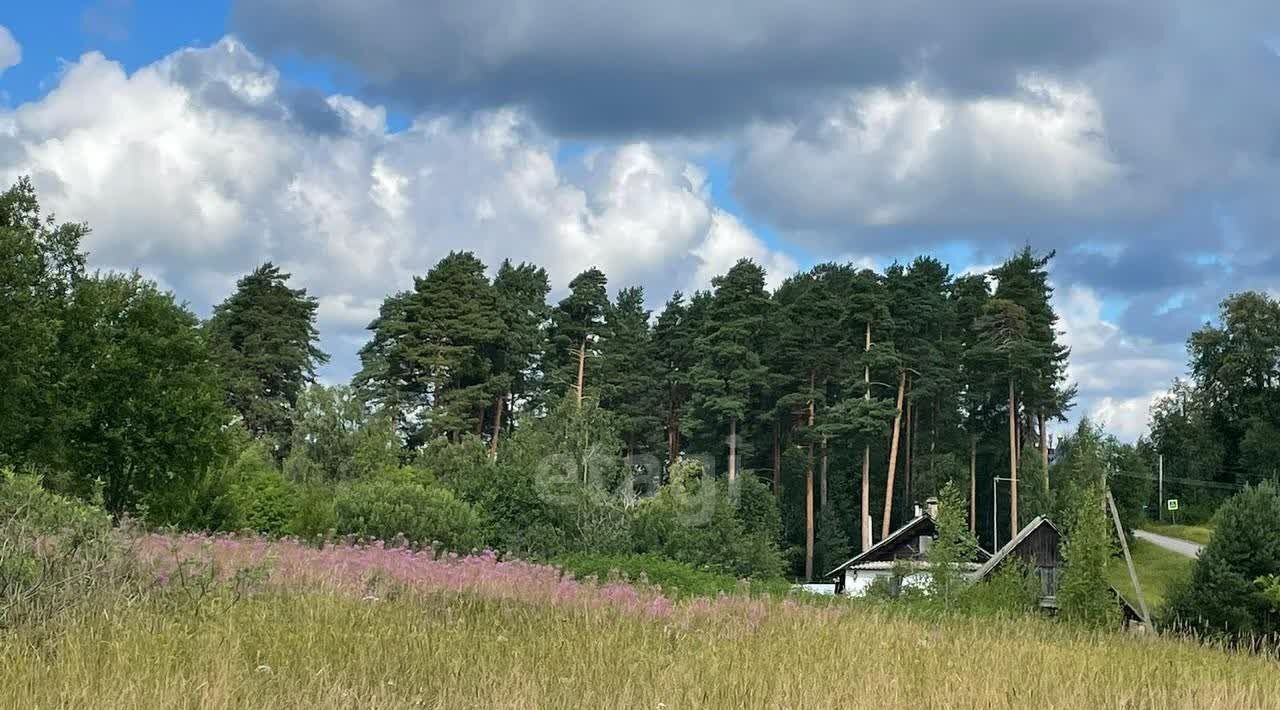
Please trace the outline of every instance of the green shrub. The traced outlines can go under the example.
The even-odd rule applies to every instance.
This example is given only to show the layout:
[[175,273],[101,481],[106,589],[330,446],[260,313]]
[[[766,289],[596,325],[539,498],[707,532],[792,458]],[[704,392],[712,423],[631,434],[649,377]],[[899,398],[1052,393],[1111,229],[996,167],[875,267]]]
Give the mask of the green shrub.
[[1089,626],[1102,627],[1114,624],[1118,619],[1119,609],[1110,588],[1106,571],[1112,552],[1112,536],[1108,514],[1103,508],[1103,490],[1099,484],[1094,483],[1083,488],[1083,493],[1075,498],[1069,535],[1062,545],[1062,578],[1058,592],[1059,609],[1063,619]]
[[1272,608],[1273,613],[1280,614],[1280,575],[1269,575],[1264,577],[1259,578],[1256,583],[1261,591],[1263,597]]
[[484,546],[484,539],[481,517],[472,506],[458,499],[448,489],[435,485],[425,485],[415,480],[412,471],[400,470],[371,479],[348,483],[339,488],[334,501],[338,533],[389,541],[401,535],[412,546],[431,546],[445,550],[465,552]]
[[976,537],[968,527],[968,518],[965,498],[954,482],[948,480],[939,493],[938,500],[939,509],[936,521],[937,535],[927,552],[927,558],[930,564],[930,586],[933,599],[945,607],[950,607],[962,593],[968,584],[962,573],[962,565],[973,561],[979,547]]
[[635,583],[646,583],[659,587],[667,594],[679,597],[702,596],[714,596],[744,591],[755,593],[785,594],[790,587],[783,580],[740,580],[732,576],[705,571],[688,564],[653,554],[605,555],[580,553],[556,558],[552,561],[577,579],[595,578],[602,581],[618,578]]
[[113,529],[109,515],[100,508],[54,494],[44,489],[37,477],[0,470],[0,628],[30,623],[44,623],[75,604],[127,579],[131,568],[124,541]]
[[636,551],[653,553],[691,564],[702,569],[739,577],[775,578],[781,576],[783,567],[782,559],[773,537],[763,532],[747,532],[724,483],[713,479],[673,476],[672,482],[662,487],[656,496],[642,501],[636,508],[631,535]]
[[1020,558],[1011,556],[992,574],[978,583],[969,586],[960,594],[960,608],[974,615],[1007,617],[1024,615],[1037,609],[1041,582],[1028,564]]
[[270,535],[285,534],[296,515],[299,501],[295,488],[275,466],[262,443],[256,442],[240,452],[229,473],[229,495],[234,504],[234,514],[227,528],[234,531],[247,529]]
[[299,484],[295,489],[298,501],[286,531],[290,535],[309,540],[325,538],[335,533],[338,527],[338,520],[335,505],[335,491],[330,487],[319,484]]
[[1233,639],[1280,634],[1280,615],[1269,602],[1264,588],[1257,584],[1257,579],[1280,574],[1280,489],[1270,483],[1245,490],[1225,502],[1215,517],[1215,532],[1193,567],[1190,581],[1169,592],[1166,608],[1166,624],[1205,635]]

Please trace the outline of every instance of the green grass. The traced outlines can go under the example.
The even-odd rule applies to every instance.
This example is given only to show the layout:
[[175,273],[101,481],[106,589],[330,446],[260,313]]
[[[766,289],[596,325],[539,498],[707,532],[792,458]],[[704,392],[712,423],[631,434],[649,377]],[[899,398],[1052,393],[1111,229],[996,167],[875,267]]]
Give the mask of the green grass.
[[1208,526],[1178,525],[1168,523],[1148,522],[1141,525],[1142,529],[1168,536],[1191,541],[1203,545],[1208,545],[1214,529]]
[[[1136,540],[1130,547],[1138,577],[1152,612],[1163,606],[1169,586],[1176,580],[1189,574],[1193,560],[1185,556],[1165,549],[1144,540]],[[1113,559],[1108,569],[1108,580],[1136,607],[1137,601],[1123,556]]]
[[584,553],[562,556],[552,562],[576,578],[582,580],[593,577],[601,582],[615,578],[634,583],[642,583],[658,587],[669,596],[683,598],[698,596],[713,597],[721,593],[730,594],[745,592],[755,595],[761,594],[786,595],[792,586],[784,580],[740,580],[731,575],[713,573],[653,554],[605,555]]
[[1073,710],[1096,707],[1233,709],[1273,708],[1280,692],[1276,661],[1152,636],[1086,632],[1041,619],[923,621],[855,605],[812,607],[757,600],[761,614],[726,613],[681,615],[659,620],[613,610],[539,606],[460,593],[410,593],[376,600],[311,593],[266,593],[201,616],[155,600],[90,607],[32,638],[20,633],[0,637],[0,709],[89,708],[100,710],[194,708],[361,709],[426,708],[736,708],[740,707],[1002,709]]

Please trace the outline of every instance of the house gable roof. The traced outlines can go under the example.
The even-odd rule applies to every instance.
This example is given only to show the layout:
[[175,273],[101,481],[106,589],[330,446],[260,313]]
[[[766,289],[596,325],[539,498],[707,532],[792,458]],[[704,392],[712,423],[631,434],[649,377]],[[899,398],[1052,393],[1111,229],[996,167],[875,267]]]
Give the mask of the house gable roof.
[[997,567],[1034,532],[1043,525],[1048,525],[1057,535],[1062,534],[1051,521],[1043,516],[1038,516],[1021,529],[1018,534],[998,550],[978,571],[975,576],[975,581],[983,579]]
[[[881,555],[921,535],[936,536],[936,523],[927,513],[922,513],[906,523],[874,545],[827,573],[823,578],[830,578],[840,574],[849,567],[872,561],[877,561]],[[977,560],[981,561],[991,556],[979,546]]]

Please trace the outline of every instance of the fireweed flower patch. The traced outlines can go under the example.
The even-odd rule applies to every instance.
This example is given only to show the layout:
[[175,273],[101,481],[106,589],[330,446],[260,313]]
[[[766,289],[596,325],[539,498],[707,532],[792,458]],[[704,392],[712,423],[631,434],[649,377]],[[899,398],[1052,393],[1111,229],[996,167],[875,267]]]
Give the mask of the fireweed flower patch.
[[[615,581],[577,580],[565,574],[559,567],[503,558],[489,550],[470,555],[438,554],[430,548],[418,549],[379,541],[331,543],[318,547],[292,539],[271,540],[249,536],[194,534],[176,536],[153,534],[141,537],[135,546],[139,557],[157,586],[172,585],[186,569],[195,568],[220,581],[227,581],[246,570],[263,570],[265,587],[280,591],[315,591],[342,594],[376,602],[385,594],[417,593],[421,594],[462,593],[532,605],[588,610],[609,610],[661,620],[702,622],[753,628],[771,613],[790,613],[798,606],[792,602],[777,603],[741,595],[723,595],[677,602],[657,588]],[[808,608],[806,613],[831,613],[830,609]]]

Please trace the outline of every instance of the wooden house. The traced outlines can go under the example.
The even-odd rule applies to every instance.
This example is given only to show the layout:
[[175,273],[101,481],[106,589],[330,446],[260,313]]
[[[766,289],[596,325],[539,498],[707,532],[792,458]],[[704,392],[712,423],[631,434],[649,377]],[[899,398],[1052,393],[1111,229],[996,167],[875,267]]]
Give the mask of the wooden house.
[[[917,507],[915,517],[869,548],[827,573],[824,577],[834,581],[836,595],[863,596],[877,580],[883,580],[897,587],[927,588],[931,577],[928,570],[927,554],[930,545],[937,536],[936,517],[936,501],[930,499],[927,510],[922,511]],[[978,557],[967,566],[965,572],[971,576],[990,555],[979,549]]]

